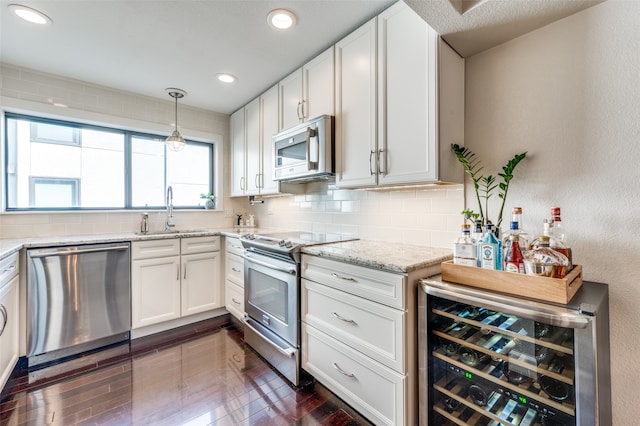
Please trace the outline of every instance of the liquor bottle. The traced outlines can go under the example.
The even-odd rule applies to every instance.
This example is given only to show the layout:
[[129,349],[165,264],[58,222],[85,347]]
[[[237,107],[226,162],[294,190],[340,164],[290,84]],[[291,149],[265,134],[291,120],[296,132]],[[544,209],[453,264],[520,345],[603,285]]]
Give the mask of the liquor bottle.
[[551,210],[552,219],[551,228],[551,235],[557,240],[561,241],[566,248],[568,254],[566,254],[570,261],[572,260],[572,254],[571,249],[569,245],[566,231],[562,225],[561,215],[561,211],[560,207],[552,207]]
[[460,264],[470,266],[477,266],[477,254],[476,243],[470,236],[470,224],[462,224],[462,235],[458,238],[454,244],[453,255],[453,260],[454,264]]
[[516,234],[512,234],[509,238],[510,243],[508,248],[506,249],[504,259],[504,270],[508,272],[525,273],[524,266],[524,260],[522,252],[520,248],[519,240],[519,236]]
[[524,227],[522,221],[522,207],[512,207],[512,220],[510,223],[510,230],[503,238],[503,252],[509,243],[509,236],[512,234],[518,234],[520,239],[520,246],[525,249],[533,239],[531,235]]
[[487,223],[485,232],[478,244],[478,258],[479,266],[487,269],[502,270],[502,243],[495,235],[492,229],[493,225]]
[[552,238],[548,235],[542,235],[531,243],[530,250],[526,252],[524,256],[527,263],[525,268],[527,273],[538,275],[549,276],[556,278],[563,278],[567,273],[571,266],[569,261],[565,254],[566,250],[560,241],[554,241],[555,248],[552,248],[550,242]]
[[476,243],[483,237],[482,223],[479,219],[474,221],[474,224],[473,229],[471,233],[471,238],[476,241]]
[[[572,268],[571,255],[571,251],[562,240],[558,239],[554,234],[552,230],[552,225],[549,221],[545,220],[543,224],[543,236],[547,236],[549,239],[549,247],[554,250],[563,254],[567,258],[569,262],[567,272]],[[535,241],[535,239],[529,247],[533,250]]]

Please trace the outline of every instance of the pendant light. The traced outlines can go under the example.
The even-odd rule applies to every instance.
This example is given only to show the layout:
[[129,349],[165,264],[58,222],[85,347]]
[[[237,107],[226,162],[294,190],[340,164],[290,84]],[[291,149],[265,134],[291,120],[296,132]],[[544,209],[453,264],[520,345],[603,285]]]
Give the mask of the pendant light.
[[178,99],[182,98],[188,93],[185,91],[180,89],[174,88],[167,88],[166,91],[169,95],[175,99],[175,128],[172,134],[167,138],[165,142],[171,150],[176,151],[182,150],[185,146],[186,142],[179,132],[177,124],[177,109]]

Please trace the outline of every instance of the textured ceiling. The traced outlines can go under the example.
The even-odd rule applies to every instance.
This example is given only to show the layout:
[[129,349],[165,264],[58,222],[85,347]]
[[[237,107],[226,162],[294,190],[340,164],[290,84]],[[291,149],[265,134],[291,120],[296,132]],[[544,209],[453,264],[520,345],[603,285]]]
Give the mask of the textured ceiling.
[[463,57],[468,57],[531,31],[600,3],[605,0],[404,0],[425,20]]
[[[180,103],[217,112],[232,113],[297,68],[396,1],[394,0],[56,0],[0,0],[0,62],[11,64],[170,101],[164,89],[177,86],[189,93]],[[405,0],[462,55],[466,57],[599,2],[583,0]],[[41,10],[53,19],[53,25],[38,28],[16,18],[6,7],[11,3],[19,3]],[[292,31],[284,32],[271,29],[266,22],[267,12],[282,7],[295,11],[299,22]],[[213,78],[220,72],[231,72],[239,78],[233,85],[224,85]]]

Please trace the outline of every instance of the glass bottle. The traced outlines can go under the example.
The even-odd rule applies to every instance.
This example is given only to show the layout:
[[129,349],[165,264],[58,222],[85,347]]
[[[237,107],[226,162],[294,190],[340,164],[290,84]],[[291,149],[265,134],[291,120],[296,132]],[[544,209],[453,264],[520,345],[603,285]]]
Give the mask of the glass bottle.
[[470,231],[470,224],[463,224],[461,227],[462,235],[458,238],[454,244],[453,255],[453,260],[454,264],[460,264],[470,266],[477,266],[477,255],[476,242],[471,238]]
[[504,235],[502,242],[503,244],[503,252],[509,244],[509,237],[511,234],[515,234],[519,235],[520,246],[523,248],[526,248],[532,240],[532,236],[524,228],[522,222],[522,207],[512,207],[512,220],[510,223],[510,231]]
[[563,278],[567,273],[570,267],[570,263],[567,257],[561,252],[550,247],[550,236],[546,235],[542,235],[532,242],[531,249],[524,254],[524,257],[526,262],[525,269],[527,273],[536,275],[549,276],[555,278]]
[[481,220],[478,219],[474,221],[474,224],[473,229],[471,233],[471,238],[475,240],[477,244],[477,242],[481,239],[483,235],[482,224]]
[[552,249],[564,255],[569,261],[567,273],[572,267],[571,258],[571,254],[570,250],[562,241],[555,237],[551,229],[552,224],[547,220],[545,219],[543,226],[543,235],[537,239],[532,242],[529,247],[530,250],[534,249],[539,242],[540,238],[546,237],[548,240],[548,246]]
[[502,270],[502,243],[495,235],[492,229],[493,225],[487,223],[485,232],[478,244],[478,258],[479,266],[487,269]]
[[561,211],[560,207],[552,207],[551,210],[552,219],[551,226],[551,235],[557,240],[562,242],[566,249],[569,260],[571,261],[572,257],[571,248],[569,247],[567,235],[566,231],[562,225],[561,215]]
[[508,272],[525,273],[524,264],[524,258],[522,252],[520,248],[519,237],[516,233],[509,236],[510,243],[505,252],[504,261],[504,270]]

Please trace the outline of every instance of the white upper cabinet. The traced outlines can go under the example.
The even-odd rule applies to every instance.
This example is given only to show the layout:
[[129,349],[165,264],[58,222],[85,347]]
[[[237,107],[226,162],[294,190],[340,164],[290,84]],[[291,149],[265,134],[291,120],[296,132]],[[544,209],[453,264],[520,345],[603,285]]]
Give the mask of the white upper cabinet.
[[262,144],[260,98],[256,98],[245,106],[245,139],[246,183],[244,195],[257,195],[260,191],[260,176],[262,172],[262,154],[261,150]]
[[336,145],[336,184],[349,187],[370,186],[376,184],[375,166],[376,138],[376,118],[376,20],[375,17],[335,45],[336,103],[335,131]]
[[280,104],[280,131],[290,128],[306,120],[322,115],[334,115],[334,50],[333,46],[282,80],[279,84]]
[[236,196],[243,195],[246,187],[245,168],[245,109],[242,108],[231,115],[231,186],[231,196]]
[[262,169],[260,175],[260,190],[261,194],[275,194],[279,192],[279,188],[278,183],[273,180],[274,156],[274,150],[272,136],[278,132],[278,109],[279,105],[278,92],[278,85],[271,88],[260,97],[262,117],[262,138],[261,142],[262,162]]
[[464,143],[464,60],[442,41],[436,32],[403,2],[398,2],[369,22],[336,44],[336,185],[344,188],[420,184],[439,182],[462,182],[463,174],[449,148],[450,143]]

